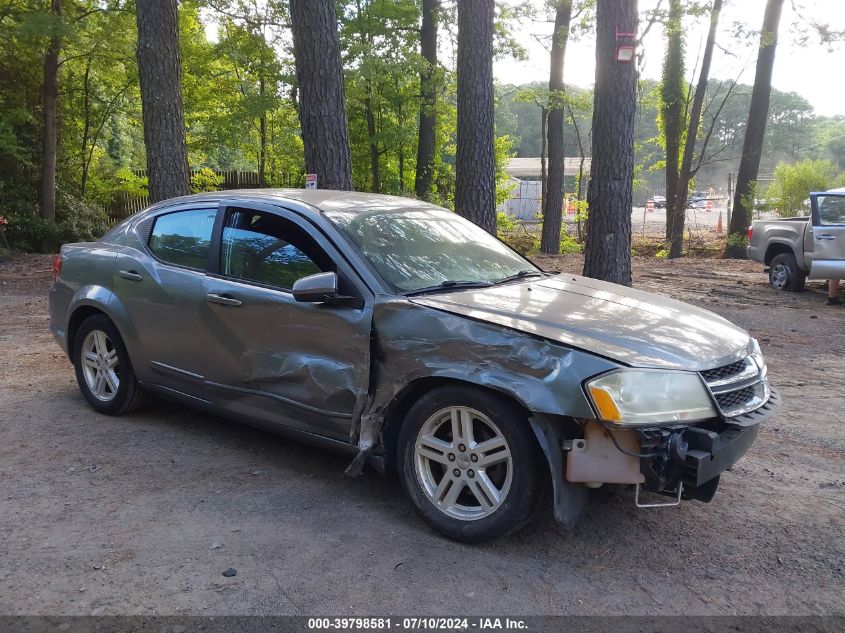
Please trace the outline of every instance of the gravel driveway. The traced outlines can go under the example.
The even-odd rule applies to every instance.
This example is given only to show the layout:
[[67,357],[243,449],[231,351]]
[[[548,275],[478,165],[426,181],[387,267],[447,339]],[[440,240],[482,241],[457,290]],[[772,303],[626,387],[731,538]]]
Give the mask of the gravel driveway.
[[[343,477],[348,459],[163,401],[122,419],[99,416],[87,407],[76,386],[71,365],[49,336],[46,299],[51,258],[19,255],[0,264],[0,614],[444,614],[845,614],[845,388],[845,308],[825,308],[818,283],[801,295],[774,294],[756,264],[710,260],[636,260],[635,285],[710,308],[745,327],[761,340],[773,380],[785,400],[780,418],[765,426],[749,454],[726,475],[712,504],[689,502],[678,508],[637,510],[629,493],[593,504],[585,521],[572,533],[563,532],[547,513],[516,536],[481,546],[463,546],[436,535],[416,517],[397,484],[369,472],[359,480]],[[574,255],[541,264],[577,272],[581,260]]]

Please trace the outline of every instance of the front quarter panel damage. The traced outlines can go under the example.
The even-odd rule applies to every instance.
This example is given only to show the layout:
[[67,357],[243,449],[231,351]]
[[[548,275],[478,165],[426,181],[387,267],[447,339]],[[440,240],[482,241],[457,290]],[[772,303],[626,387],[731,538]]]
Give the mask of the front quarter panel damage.
[[590,376],[619,367],[610,361],[501,326],[478,321],[400,299],[391,299],[375,303],[373,319],[373,344],[371,386],[367,402],[360,417],[354,421],[352,440],[358,444],[359,454],[347,470],[350,475],[359,475],[366,458],[379,441],[388,406],[405,387],[422,378],[440,378],[462,381],[498,391],[515,399],[532,413],[588,418],[594,416],[581,387],[582,381]]

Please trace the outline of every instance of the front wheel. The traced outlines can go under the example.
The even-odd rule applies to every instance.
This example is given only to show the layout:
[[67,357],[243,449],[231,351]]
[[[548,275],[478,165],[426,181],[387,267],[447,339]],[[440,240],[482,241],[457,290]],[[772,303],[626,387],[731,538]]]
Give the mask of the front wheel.
[[420,514],[434,529],[451,538],[466,542],[478,542],[502,536],[520,528],[529,520],[541,500],[544,486],[543,458],[524,412],[503,396],[466,387],[448,386],[430,391],[411,408],[400,431],[399,444],[403,488]]
[[769,271],[770,285],[777,290],[799,292],[804,289],[806,276],[799,267],[796,259],[792,253],[782,253],[773,258]]

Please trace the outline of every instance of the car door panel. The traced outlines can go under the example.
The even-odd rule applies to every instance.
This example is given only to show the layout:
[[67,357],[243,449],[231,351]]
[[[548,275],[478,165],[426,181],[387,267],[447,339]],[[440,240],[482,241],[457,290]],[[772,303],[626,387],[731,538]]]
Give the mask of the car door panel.
[[283,424],[337,438],[348,438],[350,421],[358,403],[367,395],[370,315],[368,310],[299,303],[288,293],[218,278],[207,278],[206,293],[235,298],[241,302],[241,306],[229,306],[207,301],[201,309],[201,326],[213,342],[213,362],[209,364],[206,379],[212,388],[226,392],[227,406],[235,413],[272,418]]
[[[199,322],[209,345],[204,374],[207,385],[225,400],[224,406],[232,413],[270,421],[337,439],[348,440],[352,416],[363,407],[369,384],[371,309],[368,305],[347,306],[297,302],[290,292],[245,279],[235,279],[219,274],[206,277]],[[288,214],[284,219],[309,232],[315,244],[337,263],[339,256],[330,243],[305,221]],[[247,268],[257,275],[258,266],[236,266],[230,268],[239,275]],[[347,278],[353,273],[341,261],[339,273]]]
[[809,277],[813,279],[845,279],[845,194],[823,193],[811,194],[812,218],[812,226],[813,259]]
[[[116,260],[114,280],[115,294],[124,305],[127,316],[127,344],[136,374],[141,381],[157,384],[196,396],[204,393],[203,377],[204,359],[201,350],[206,346],[202,331],[196,327],[200,304],[204,296],[204,283],[206,271],[172,264],[159,259],[149,252],[142,238],[138,242],[121,248]],[[213,224],[218,209],[215,205],[202,208],[179,209],[172,214],[183,211],[202,212],[206,224]]]

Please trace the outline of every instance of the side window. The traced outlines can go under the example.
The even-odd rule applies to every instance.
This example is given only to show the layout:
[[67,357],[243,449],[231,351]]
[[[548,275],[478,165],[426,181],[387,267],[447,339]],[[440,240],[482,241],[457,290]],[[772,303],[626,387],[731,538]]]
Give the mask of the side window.
[[216,209],[197,209],[169,213],[156,218],[149,239],[149,247],[159,259],[172,264],[205,270],[207,267],[214,224],[216,216]]
[[845,224],[845,196],[834,196],[819,196],[817,200],[820,223],[822,225],[841,225]]
[[333,263],[306,232],[295,224],[275,215],[244,209],[228,209],[222,233],[220,272],[227,276],[290,290],[297,279],[320,272],[334,270]]

